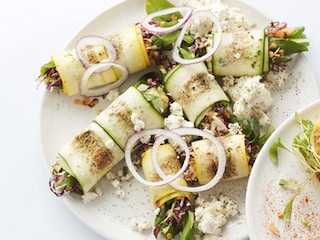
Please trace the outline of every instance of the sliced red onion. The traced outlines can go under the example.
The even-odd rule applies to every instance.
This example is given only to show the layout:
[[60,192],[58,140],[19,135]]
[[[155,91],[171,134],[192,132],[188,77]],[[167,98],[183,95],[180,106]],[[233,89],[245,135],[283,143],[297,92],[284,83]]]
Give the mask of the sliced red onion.
[[[207,184],[195,187],[190,187],[182,186],[171,181],[170,185],[179,190],[187,192],[200,192],[208,190],[215,186],[220,180],[222,177],[224,173],[226,164],[226,157],[225,150],[221,142],[211,134],[207,131],[195,128],[175,128],[177,129],[172,129],[170,130],[180,135],[186,135],[201,136],[208,139],[213,142],[213,143],[216,147],[218,151],[218,168],[215,177],[209,182]],[[163,181],[171,179],[171,176],[167,176],[161,169],[156,161],[152,164],[154,164],[154,168],[158,174],[163,180]]]
[[[176,30],[182,27],[185,23],[190,17],[192,13],[192,9],[188,7],[171,7],[173,8],[168,8],[161,10],[155,12],[148,15],[143,19],[140,26],[150,33],[155,34],[164,34],[175,31]],[[175,25],[170,27],[164,27],[156,26],[151,22],[153,22],[152,18],[156,17],[173,13],[175,12],[179,12],[182,14],[183,18],[178,20],[180,21]]]
[[[119,87],[128,77],[129,73],[127,69],[123,66],[119,64],[108,62],[103,62],[101,63],[95,64],[89,67],[85,72],[81,80],[80,87],[80,94],[84,96],[92,97],[97,96],[101,96],[106,94],[110,91],[114,89]],[[94,74],[99,74],[109,70],[112,66],[118,68],[121,72],[121,77],[117,80],[114,82],[101,86],[96,87],[91,89],[87,89],[87,83],[89,80],[91,75]]]
[[100,45],[104,46],[106,52],[108,57],[108,59],[106,59],[102,62],[114,62],[116,59],[117,54],[115,49],[112,43],[105,38],[101,36],[95,35],[88,35],[79,39],[77,43],[76,44],[75,49],[77,56],[85,68],[89,68],[91,66],[95,64],[96,63],[90,63],[88,59],[84,56],[81,53],[81,49],[88,46],[95,46]]
[[[131,172],[134,177],[141,183],[150,187],[157,187],[169,184],[175,180],[187,169],[188,165],[188,160],[190,156],[190,152],[188,147],[185,141],[177,134],[169,130],[161,129],[147,129],[139,132],[130,137],[126,144],[125,155],[125,159],[127,166]],[[155,182],[148,181],[142,177],[140,175],[136,170],[132,162],[131,154],[132,150],[135,146],[138,140],[144,137],[152,136],[153,135],[164,137],[164,139],[168,138],[172,139],[181,146],[184,150],[187,157],[187,161],[177,173],[171,176],[168,176],[163,180]],[[160,141],[158,141],[159,145],[156,145],[152,150],[152,154],[151,158],[153,163],[156,162],[157,164],[156,152],[160,144]]]
[[[195,11],[185,24],[182,29],[180,34],[177,39],[174,46],[172,56],[173,58],[176,62],[184,65],[197,63],[202,62],[206,60],[210,57],[212,56],[219,46],[221,42],[222,38],[222,28],[220,23],[218,19],[215,14],[210,11],[204,10],[197,10],[199,11]],[[198,58],[188,59],[181,58],[179,52],[179,48],[181,45],[184,36],[195,18],[199,18],[203,17],[209,18],[212,22],[214,27],[213,27],[212,31],[214,32],[215,36],[215,40],[213,44],[214,44],[206,54]]]

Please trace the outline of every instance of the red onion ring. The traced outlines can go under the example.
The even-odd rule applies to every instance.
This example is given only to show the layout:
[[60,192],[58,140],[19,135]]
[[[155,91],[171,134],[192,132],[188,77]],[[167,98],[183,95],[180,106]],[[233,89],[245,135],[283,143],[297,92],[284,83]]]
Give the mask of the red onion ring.
[[[107,62],[103,62],[101,63],[95,64],[89,67],[85,72],[81,80],[80,85],[80,94],[84,96],[92,97],[97,96],[101,96],[106,94],[110,91],[120,86],[128,77],[129,73],[127,69],[123,66],[119,64]],[[120,78],[114,82],[109,84],[90,89],[87,89],[87,83],[89,79],[92,74],[96,74],[104,72],[110,69],[111,67],[115,67],[121,70],[122,74]]]
[[112,43],[105,38],[101,36],[95,35],[88,35],[79,39],[76,44],[75,49],[77,56],[85,68],[88,68],[95,64],[90,63],[86,57],[81,54],[81,50],[83,47],[100,45],[104,46],[106,52],[108,57],[109,58],[103,61],[104,62],[114,62],[116,59],[117,54],[115,49]]
[[[188,187],[179,185],[171,181],[170,182],[169,184],[175,188],[182,191],[189,192],[200,192],[205,191],[210,189],[218,183],[222,177],[224,173],[226,164],[226,157],[225,150],[221,142],[211,134],[208,132],[200,129],[194,128],[175,128],[177,129],[172,129],[170,130],[180,135],[188,135],[201,136],[210,140],[214,143],[217,148],[218,152],[218,158],[219,162],[217,171],[215,177],[209,182],[207,184],[195,187]],[[165,181],[165,180],[169,180],[169,177],[164,173],[163,172],[159,166],[159,165],[156,160],[154,163],[153,161],[155,171],[156,171],[159,176]],[[156,144],[158,140],[156,140],[155,144]],[[157,152],[151,152],[154,154]],[[159,141],[161,140],[160,138]]]
[[[190,17],[192,13],[192,9],[188,7],[170,7],[172,8],[168,8],[154,12],[146,16],[141,22],[141,27],[150,33],[155,34],[164,34],[175,31],[176,30],[182,27],[185,23]],[[182,14],[183,18],[178,20],[180,21],[175,25],[170,27],[162,27],[154,26],[153,24],[149,24],[151,23],[153,18],[159,16],[169,14],[175,12],[179,12]]]
[[[141,183],[150,187],[157,187],[169,184],[175,180],[187,169],[190,155],[190,152],[188,146],[184,140],[177,134],[169,130],[161,129],[146,129],[138,132],[129,138],[126,145],[125,154],[125,160],[128,167],[134,177]],[[131,151],[134,147],[137,141],[141,138],[147,136],[153,135],[164,137],[163,139],[170,138],[176,141],[184,150],[186,154],[186,160],[181,169],[175,174],[169,177],[168,178],[167,174],[165,179],[161,181],[155,182],[148,181],[141,177],[133,165],[131,155]],[[151,158],[153,163],[155,162],[157,163],[156,159],[157,159],[156,155],[154,156],[156,153],[161,141],[158,141],[158,145],[152,148],[152,154]],[[159,165],[158,166],[160,169]]]
[[[212,56],[219,46],[221,42],[222,38],[222,28],[220,23],[218,19],[215,14],[210,11],[204,10],[199,10],[194,12],[183,27],[175,43],[172,54],[173,59],[178,63],[179,63],[184,65],[197,63],[202,62],[209,58],[211,56]],[[191,24],[193,19],[199,17],[206,17],[210,19],[213,22],[215,31],[215,35],[219,36],[215,40],[214,44],[208,52],[204,55],[198,58],[190,59],[185,59],[181,58],[179,52],[179,48],[183,40],[183,38],[190,25]]]

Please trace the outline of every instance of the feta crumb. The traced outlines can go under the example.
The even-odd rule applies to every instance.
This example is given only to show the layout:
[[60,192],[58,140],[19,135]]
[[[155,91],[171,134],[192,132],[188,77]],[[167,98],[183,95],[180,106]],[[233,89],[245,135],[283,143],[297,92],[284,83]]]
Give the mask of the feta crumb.
[[125,198],[126,194],[125,192],[122,188],[123,184],[123,182],[128,181],[133,177],[132,173],[129,171],[128,170],[126,166],[122,167],[124,168],[118,170],[117,172],[111,171],[109,171],[106,175],[106,177],[109,181],[110,179],[111,184],[115,190],[115,195],[122,199]]
[[159,207],[154,210],[155,215],[158,215],[160,213],[161,209]]
[[286,80],[288,76],[288,73],[285,71],[269,71],[265,78],[265,84],[267,89],[272,90],[278,90],[282,87]]
[[102,192],[100,188],[98,187],[97,187],[92,191],[88,192],[81,196],[82,198],[82,202],[86,204],[90,203],[91,202],[98,197],[102,195]]
[[114,89],[112,90],[108,93],[106,97],[108,101],[113,101],[120,95],[119,90],[120,89]]
[[146,144],[150,142],[151,138],[151,136],[149,136],[145,135],[147,136],[143,136],[140,138],[140,142],[144,144]]
[[141,232],[147,230],[152,229],[153,226],[151,222],[145,219],[140,220],[134,219],[130,221],[130,224],[133,230]]
[[174,102],[170,104],[170,108],[169,109],[171,114],[177,116],[183,117],[183,110],[180,104],[176,102]]
[[240,123],[230,123],[228,124],[229,134],[234,135],[242,134],[243,129],[242,128],[239,124]]
[[116,178],[116,174],[113,172],[111,171],[106,174],[106,178],[109,180],[112,180]]
[[118,196],[120,199],[124,199],[126,195],[123,189],[119,188],[118,188],[115,193],[117,197]]
[[123,168],[119,170],[118,171],[117,173],[118,175],[120,177],[124,176],[124,169]]
[[106,148],[111,149],[113,148],[115,143],[114,142],[114,141],[110,139],[111,140],[107,140],[105,143]]
[[134,125],[134,130],[137,132],[141,131],[145,126],[145,122],[138,117],[140,116],[136,113],[132,113],[131,117],[131,121]]
[[186,120],[183,116],[183,112],[182,108],[180,104],[176,102],[173,102],[170,106],[169,111],[170,109],[170,113],[164,120],[164,127],[167,129],[171,129],[185,127],[194,127],[194,123],[191,122]]
[[203,237],[206,236],[205,239],[217,239],[218,237],[222,237],[223,233],[222,228],[227,222],[227,218],[234,216],[238,213],[238,208],[235,202],[226,196],[222,194],[218,197],[212,196],[208,201],[200,196],[196,199],[195,204],[195,224],[197,233],[196,235],[201,237],[200,239],[204,239]]
[[164,124],[165,128],[170,129],[178,128],[183,126],[184,124],[185,119],[183,117],[172,115],[170,115],[164,119]]
[[224,78],[223,79],[223,88],[234,102],[233,109],[235,115],[241,115],[247,119],[251,119],[252,117],[256,117],[259,122],[260,126],[266,126],[271,123],[271,119],[268,115],[268,110],[271,106],[273,102],[270,91],[266,88],[264,83],[260,81],[262,76],[255,76],[251,77],[247,76],[236,78],[229,76]]
[[225,1],[219,0],[180,0],[181,5],[190,7],[195,10],[208,10],[214,13],[220,21],[223,31],[229,31],[246,30],[252,27],[254,24],[250,23],[243,13],[241,12],[239,8],[229,6]]
[[209,32],[211,32],[213,28],[213,24],[207,24],[212,22],[211,20],[205,17],[199,18],[201,17],[197,18],[196,18],[191,21],[187,30],[187,32],[191,32],[190,33],[195,35],[195,38],[201,37],[205,37],[207,36]]
[[120,180],[123,181],[127,181],[133,178],[133,176],[131,172],[130,172],[125,175],[121,176]]
[[121,184],[119,180],[117,179],[115,179],[111,181],[112,186],[117,189],[121,187]]

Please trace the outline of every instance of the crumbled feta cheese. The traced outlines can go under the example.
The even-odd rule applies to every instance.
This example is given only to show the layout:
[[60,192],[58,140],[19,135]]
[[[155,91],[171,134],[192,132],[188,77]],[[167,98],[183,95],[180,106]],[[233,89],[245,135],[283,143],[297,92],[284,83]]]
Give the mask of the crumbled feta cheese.
[[259,122],[260,126],[266,126],[270,124],[271,120],[267,113],[273,102],[270,91],[266,88],[264,83],[260,81],[262,76],[252,76],[254,77],[243,76],[239,78],[229,76],[224,78],[223,79],[223,88],[234,102],[233,109],[235,115],[241,115],[247,119],[251,119],[252,117],[256,117]]
[[[191,32],[190,33],[195,35],[195,38],[201,37],[205,37],[212,31],[213,27],[212,21],[209,19],[204,17],[202,18],[196,18],[191,21],[187,30],[187,32]],[[207,24],[210,23],[212,24]]]
[[160,213],[161,209],[159,207],[154,210],[155,215],[158,215]]
[[286,80],[288,76],[288,73],[285,71],[269,71],[265,78],[265,84],[266,88],[270,90],[278,90],[282,87]]
[[229,6],[225,1],[221,0],[180,0],[181,5],[188,6],[196,10],[208,10],[212,12],[216,15],[220,22],[222,26],[223,31],[227,31],[246,30],[254,25],[250,23],[245,16],[240,10],[239,8]]
[[124,169],[123,168],[119,170],[118,171],[117,173],[119,177],[123,177],[124,175]]
[[183,117],[172,115],[170,115],[164,119],[164,124],[165,128],[170,129],[178,128],[183,126],[184,125],[185,119]]
[[201,239],[217,239],[223,235],[222,228],[227,222],[227,218],[234,216],[238,213],[238,208],[235,202],[226,196],[221,194],[217,199],[214,195],[208,201],[200,196],[196,199],[195,204],[195,216],[196,236],[201,236],[200,240]]
[[230,123],[228,124],[229,134],[234,135],[242,134],[243,129],[242,128],[239,124],[240,123]]
[[115,190],[117,191],[115,192],[116,196],[117,196],[122,199],[125,198],[126,195],[123,189],[119,188]]
[[116,174],[113,172],[111,171],[106,174],[106,178],[109,180],[112,180],[116,178]]
[[121,181],[126,181],[130,180],[133,176],[131,172],[125,171],[123,168],[119,170],[118,173],[118,177],[120,180]]
[[118,188],[122,187],[121,186],[121,184],[119,180],[117,179],[115,179],[111,181],[112,186],[117,189]]
[[148,144],[151,140],[152,139],[151,136],[146,135],[144,136],[143,136],[139,139],[141,143],[146,144]]
[[105,144],[106,148],[111,149],[113,148],[115,143],[114,142],[114,141],[110,139],[106,141]]
[[98,197],[102,195],[102,192],[100,188],[96,187],[93,191],[88,192],[83,195],[82,196],[82,202],[86,204],[87,204],[91,202]]
[[137,132],[141,131],[145,126],[145,122],[138,117],[140,116],[136,113],[132,113],[131,117],[131,121],[134,125],[134,130]]
[[130,172],[125,175],[121,176],[120,180],[123,181],[128,181],[133,178],[133,176],[131,172]]
[[171,114],[177,116],[183,117],[183,110],[180,104],[176,102],[174,102],[170,104],[170,108],[169,109]]
[[133,177],[132,173],[129,171],[128,171],[127,167],[122,167],[124,168],[120,169],[115,173],[114,171],[109,171],[106,175],[106,177],[109,181],[110,179],[111,184],[115,190],[115,195],[119,197],[119,198],[123,198],[127,195],[126,194],[122,188],[123,184],[123,182],[128,181]]
[[167,129],[171,129],[185,127],[194,127],[194,124],[191,122],[186,120],[183,116],[183,112],[182,108],[180,104],[176,102],[173,102],[170,106],[169,111],[170,109],[170,114],[164,120],[164,127]]
[[153,226],[151,222],[145,219],[140,220],[134,219],[130,221],[130,224],[133,230],[141,232],[147,230],[152,229]]
[[114,89],[112,90],[108,93],[106,97],[108,101],[113,101],[120,95],[119,90],[120,89]]

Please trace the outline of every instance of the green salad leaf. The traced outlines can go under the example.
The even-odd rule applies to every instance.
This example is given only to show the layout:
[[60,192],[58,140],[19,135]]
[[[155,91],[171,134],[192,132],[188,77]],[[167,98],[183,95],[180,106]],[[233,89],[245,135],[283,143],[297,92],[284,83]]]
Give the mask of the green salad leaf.
[[174,5],[168,1],[166,0],[147,0],[146,3],[145,8],[146,6],[146,13],[149,14],[150,14],[157,11],[167,8],[174,7]]

